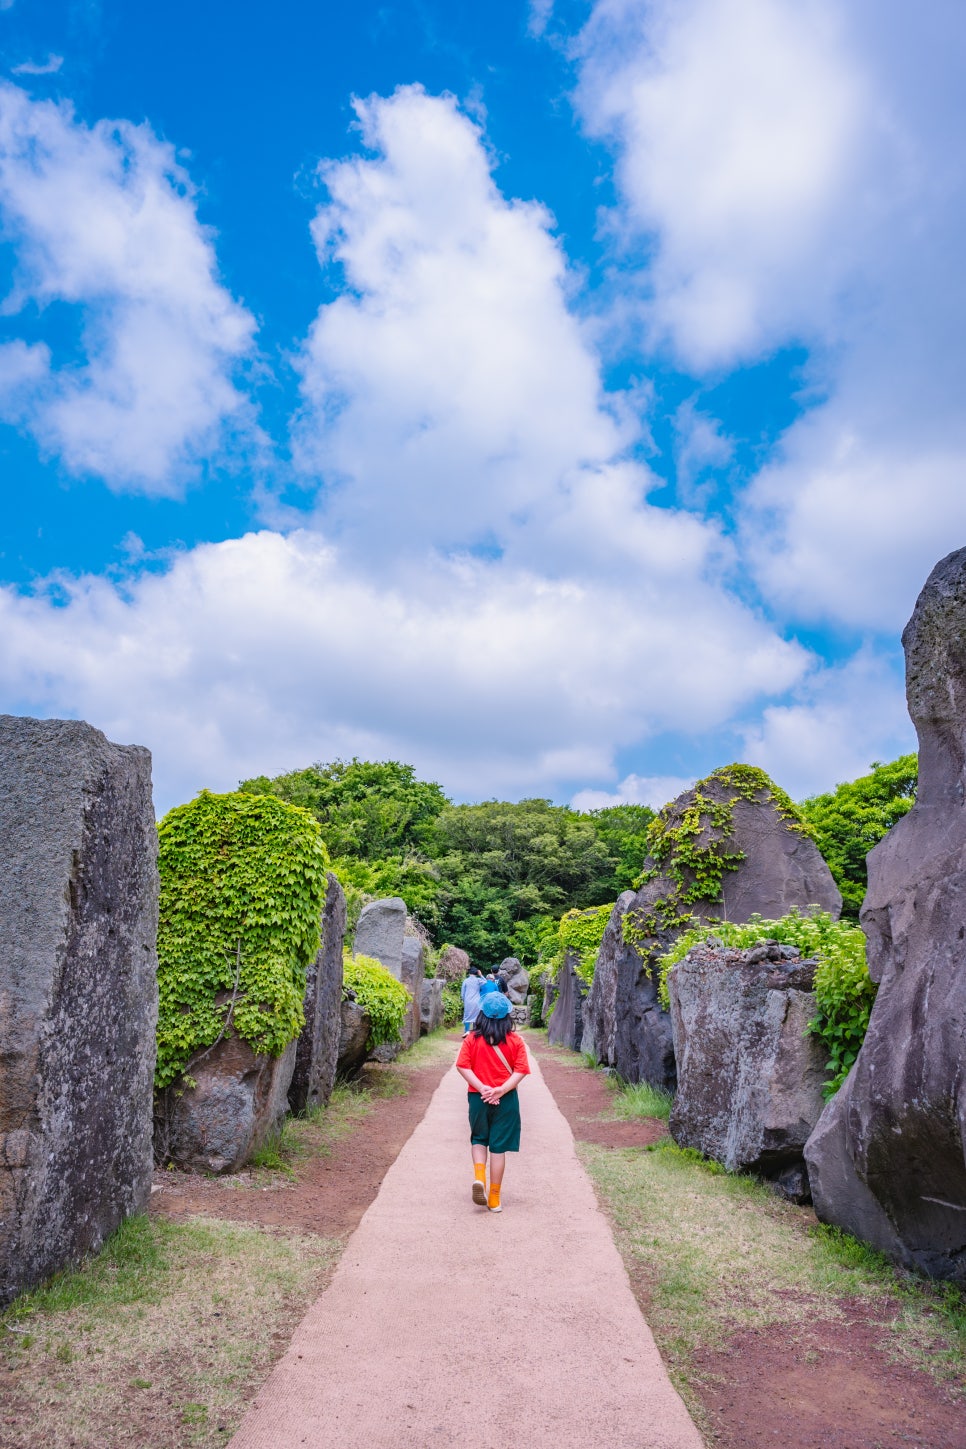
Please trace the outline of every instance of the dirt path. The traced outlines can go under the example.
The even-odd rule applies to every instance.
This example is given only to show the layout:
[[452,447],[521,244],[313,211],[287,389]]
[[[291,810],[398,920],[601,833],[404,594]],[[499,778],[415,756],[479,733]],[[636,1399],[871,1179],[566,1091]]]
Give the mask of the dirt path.
[[702,1442],[668,1377],[633,1296],[610,1230],[574,1150],[573,1136],[538,1071],[523,1087],[524,1149],[509,1165],[501,1215],[471,1205],[465,1086],[450,1070],[347,1247],[332,1282],[306,1316],[284,1357],[258,1394],[232,1444],[232,1449],[336,1445],[341,1449],[422,1449],[473,1445],[480,1449],[541,1449],[579,1442],[607,1444],[608,1449],[702,1449]]
[[156,1171],[150,1211],[176,1220],[197,1215],[316,1233],[329,1238],[352,1232],[377,1194],[384,1176],[421,1119],[448,1063],[433,1061],[419,1068],[408,1067],[404,1059],[390,1068],[373,1068],[363,1075],[363,1086],[387,1072],[403,1077],[406,1090],[385,1096],[375,1095],[368,1104],[364,1120],[331,1145],[326,1155],[313,1154],[300,1164],[294,1179],[273,1173],[268,1187],[260,1184],[265,1174],[246,1173],[222,1178]]

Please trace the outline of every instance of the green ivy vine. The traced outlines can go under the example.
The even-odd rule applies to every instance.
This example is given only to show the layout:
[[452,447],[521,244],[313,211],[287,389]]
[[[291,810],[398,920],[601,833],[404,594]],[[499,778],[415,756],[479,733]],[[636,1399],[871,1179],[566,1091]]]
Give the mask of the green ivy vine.
[[713,940],[737,949],[749,949],[767,939],[799,947],[803,957],[818,961],[814,984],[817,1012],[807,1029],[819,1038],[827,1051],[825,1097],[830,1098],[842,1084],[864,1040],[877,989],[868,972],[865,932],[850,922],[835,919],[827,912],[819,911],[806,915],[795,909],[776,921],[753,916],[747,924],[720,922],[687,930],[659,960],[659,996],[664,1007],[669,1006],[668,976],[672,968],[695,946]]
[[[687,807],[679,813],[674,802],[665,806],[648,826],[646,835],[649,863],[634,884],[639,887],[664,875],[672,881],[672,888],[646,911],[630,911],[624,918],[623,931],[626,942],[646,952],[661,932],[683,930],[694,918],[693,905],[721,900],[724,877],[745,859],[745,852],[733,848],[733,812],[737,801],[770,802],[790,829],[811,839],[813,832],[790,797],[758,767],[735,763],[718,769],[693,787]],[[728,793],[721,799],[713,798],[712,788]]]
[[593,980],[596,960],[602,937],[613,908],[614,902],[582,910],[577,909],[566,912],[560,919],[557,930],[557,950],[550,967],[551,975],[555,980],[569,950],[576,955],[576,973],[589,985]]
[[204,791],[192,801],[171,810],[159,824],[160,905],[158,938],[159,1008],[156,1088],[163,1089],[180,1077],[194,1054],[233,1032],[257,1052],[278,1056],[303,1027],[306,970],[319,948],[321,912],[325,901],[327,857],[318,824],[309,812],[270,796]]
[[367,1044],[369,1051],[382,1044],[396,1042],[401,1038],[401,1030],[412,996],[408,989],[376,958],[345,953],[343,972],[343,990],[351,990],[359,1004],[371,1019],[370,1035]]

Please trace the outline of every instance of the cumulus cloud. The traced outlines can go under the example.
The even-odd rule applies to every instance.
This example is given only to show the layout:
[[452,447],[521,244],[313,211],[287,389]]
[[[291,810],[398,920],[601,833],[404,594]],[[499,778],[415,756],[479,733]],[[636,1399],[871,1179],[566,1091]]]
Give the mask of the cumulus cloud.
[[405,758],[470,798],[561,787],[612,776],[614,749],[658,730],[708,728],[747,704],[749,694],[778,692],[800,676],[807,659],[715,588],[692,583],[660,611],[660,597],[629,592],[620,576],[608,588],[571,578],[555,581],[499,562],[423,559],[411,578],[394,584],[365,577],[317,533],[263,533],[182,553],[164,571],[135,574],[125,583],[60,577],[31,595],[0,591],[0,676],[5,696],[42,713],[80,714],[120,740],[137,740],[153,747],[161,802],[168,805],[205,784],[227,789],[248,772],[273,771],[344,753]]
[[925,16],[892,0],[687,0],[599,0],[576,48],[581,72],[576,102],[587,127],[615,146],[618,205],[612,221],[626,264],[640,258],[630,289],[647,345],[665,344],[696,374],[760,358],[789,342],[809,345],[811,399],[743,500],[741,545],[767,601],[784,617],[860,629],[896,630],[933,562],[966,536],[966,429],[962,419],[961,380],[966,370],[966,298],[961,279],[961,240],[966,220],[966,193],[959,141],[966,121],[966,97],[961,84],[966,42],[960,5],[941,0]]
[[325,517],[344,531],[363,530],[367,548],[428,536],[444,548],[504,542],[506,532],[564,489],[579,468],[608,461],[632,438],[602,397],[596,359],[568,308],[566,260],[551,233],[552,219],[540,204],[506,200],[496,187],[479,129],[449,97],[432,97],[415,85],[356,104],[363,141],[377,154],[322,166],[329,197],[312,226],[322,264],[342,268],[343,294],[321,308],[305,347],[301,368],[306,408],[300,431],[301,465],[318,471],[330,488]]
[[111,486],[161,494],[177,492],[199,457],[216,452],[224,426],[240,419],[244,400],[231,379],[235,365],[251,348],[254,321],[220,284],[210,235],[198,222],[189,179],[169,147],[144,126],[104,121],[88,128],[64,105],[34,100],[12,84],[0,84],[0,224],[15,259],[14,287],[1,308],[9,325],[60,302],[78,310],[82,330],[81,357],[9,343],[3,368],[2,415],[31,431],[46,452],[60,456],[71,472],[102,476]]
[[695,783],[695,777],[659,776],[642,776],[632,772],[622,780],[613,792],[588,789],[580,791],[573,797],[572,804],[574,809],[586,811],[624,804],[641,804],[659,810]]
[[766,706],[760,718],[743,730],[744,758],[762,767],[797,799],[832,788],[834,784],[867,773],[873,760],[887,760],[916,749],[915,733],[908,716],[895,661],[864,648],[842,666],[817,670],[802,681],[791,703]]

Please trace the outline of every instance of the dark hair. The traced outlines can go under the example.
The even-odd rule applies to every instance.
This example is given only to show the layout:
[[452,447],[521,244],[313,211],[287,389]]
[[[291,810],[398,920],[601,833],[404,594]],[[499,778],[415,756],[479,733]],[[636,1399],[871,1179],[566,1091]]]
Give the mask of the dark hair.
[[470,965],[467,969],[467,976],[481,976],[480,969],[474,965]]
[[496,978],[499,991],[503,994],[509,996],[508,985],[508,979],[504,974],[499,973]]
[[491,1046],[499,1046],[503,1044],[513,1028],[513,1020],[510,1014],[500,1018],[490,1018],[481,1010],[474,1023],[473,1031],[482,1037]]

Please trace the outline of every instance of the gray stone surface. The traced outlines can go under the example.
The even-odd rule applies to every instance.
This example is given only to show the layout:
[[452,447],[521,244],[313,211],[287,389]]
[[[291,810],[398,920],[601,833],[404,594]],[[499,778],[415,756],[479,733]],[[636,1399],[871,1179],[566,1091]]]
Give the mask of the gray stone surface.
[[905,1265],[932,1275],[966,1283],[966,880],[966,548],[942,559],[928,578],[904,633],[908,706],[919,737],[919,784],[916,805],[868,855],[869,886],[860,918],[867,935],[870,972],[881,983],[864,1044],[846,1082],[827,1107],[806,1150],[817,1215],[874,1244]]
[[443,1025],[444,1005],[442,993],[446,980],[438,978],[423,978],[420,1001],[420,1030],[423,1035],[436,1030]]
[[421,941],[414,937],[406,936],[403,942],[399,978],[410,993],[410,1000],[401,1033],[401,1050],[409,1050],[418,1039],[421,1031],[421,1013],[422,987],[425,980],[425,953]]
[[363,907],[356,929],[353,944],[353,954],[368,956],[379,960],[398,981],[402,979],[403,944],[406,937],[407,911],[405,903],[400,897],[390,897],[373,902]]
[[305,1000],[305,1024],[297,1042],[295,1065],[289,1092],[289,1105],[294,1113],[328,1102],[335,1081],[341,1028],[340,1009],[343,979],[343,948],[346,924],[346,903],[344,891],[336,876],[330,870],[327,874],[326,900],[322,915],[320,949],[307,974]]
[[[679,1086],[668,1126],[678,1145],[695,1148],[734,1171],[749,1171],[792,1184],[797,1170],[800,1176],[805,1143],[822,1113],[825,1051],[817,1038],[805,1032],[817,1009],[812,991],[815,961],[803,961],[772,941],[767,947],[744,950],[710,946],[695,947],[670,973],[668,987]],[[790,1193],[799,1198],[802,1190],[795,1184]]]
[[0,717],[0,1266],[0,1304],[101,1244],[126,1216],[144,1208],[151,1190],[151,1118],[157,1011],[157,838],[151,797],[150,754],[142,748],[117,746],[84,722]]
[[340,1007],[340,1027],[339,1050],[337,1062],[337,1075],[339,1079],[349,1080],[358,1075],[368,1057],[367,1045],[371,1027],[370,1018],[361,1005],[354,998],[343,1000]]
[[[745,857],[723,876],[722,899],[697,901],[685,908],[702,923],[723,918],[742,923],[755,914],[776,919],[795,907],[817,906],[838,917],[842,899],[827,866],[813,841],[790,826],[763,791],[752,801],[739,796],[733,787],[713,776],[700,783],[704,797],[723,803],[732,800],[732,834],[724,844],[725,851]],[[670,1020],[658,1001],[657,976],[659,958],[670,948],[682,928],[659,929],[639,940],[636,947],[620,950],[615,925],[613,951],[616,958],[616,985],[613,1065],[624,1079],[674,1089],[675,1071]],[[626,910],[636,923],[648,922],[657,904],[675,893],[676,881],[661,873],[641,887]],[[695,788],[682,793],[667,809],[668,824],[676,827],[695,804]],[[609,1049],[608,1023],[594,1026],[596,1050]]]
[[288,1111],[288,1095],[296,1060],[297,1040],[291,1042],[279,1058],[255,1053],[249,1044],[231,1035],[189,1061],[184,1075],[195,1080],[196,1086],[179,1093],[171,1089],[159,1095],[155,1105],[155,1141],[158,1158],[189,1171],[220,1174],[238,1171],[273,1131],[279,1128]]
[[558,970],[555,983],[555,997],[552,1009],[547,1018],[548,1040],[551,1044],[564,1046],[574,1050],[581,1050],[583,1030],[582,1006],[587,992],[587,985],[577,972],[576,965],[579,958],[575,952],[567,951]]
[[[619,958],[632,948],[625,945],[622,932],[624,915],[634,898],[634,892],[629,890],[621,894],[616,903],[606,926],[596,960],[593,982],[583,1006],[583,1035],[582,1050],[593,1056],[600,1065],[613,1066],[616,1042],[617,1020],[617,974]],[[640,960],[635,951],[635,960]]]
[[505,958],[498,969],[499,974],[505,978],[507,986],[507,993],[514,1006],[523,1005],[527,997],[529,986],[529,975],[518,959],[514,957]]
[[440,953],[436,967],[436,974],[447,981],[463,981],[469,969],[470,961],[469,955],[463,949],[447,944]]

